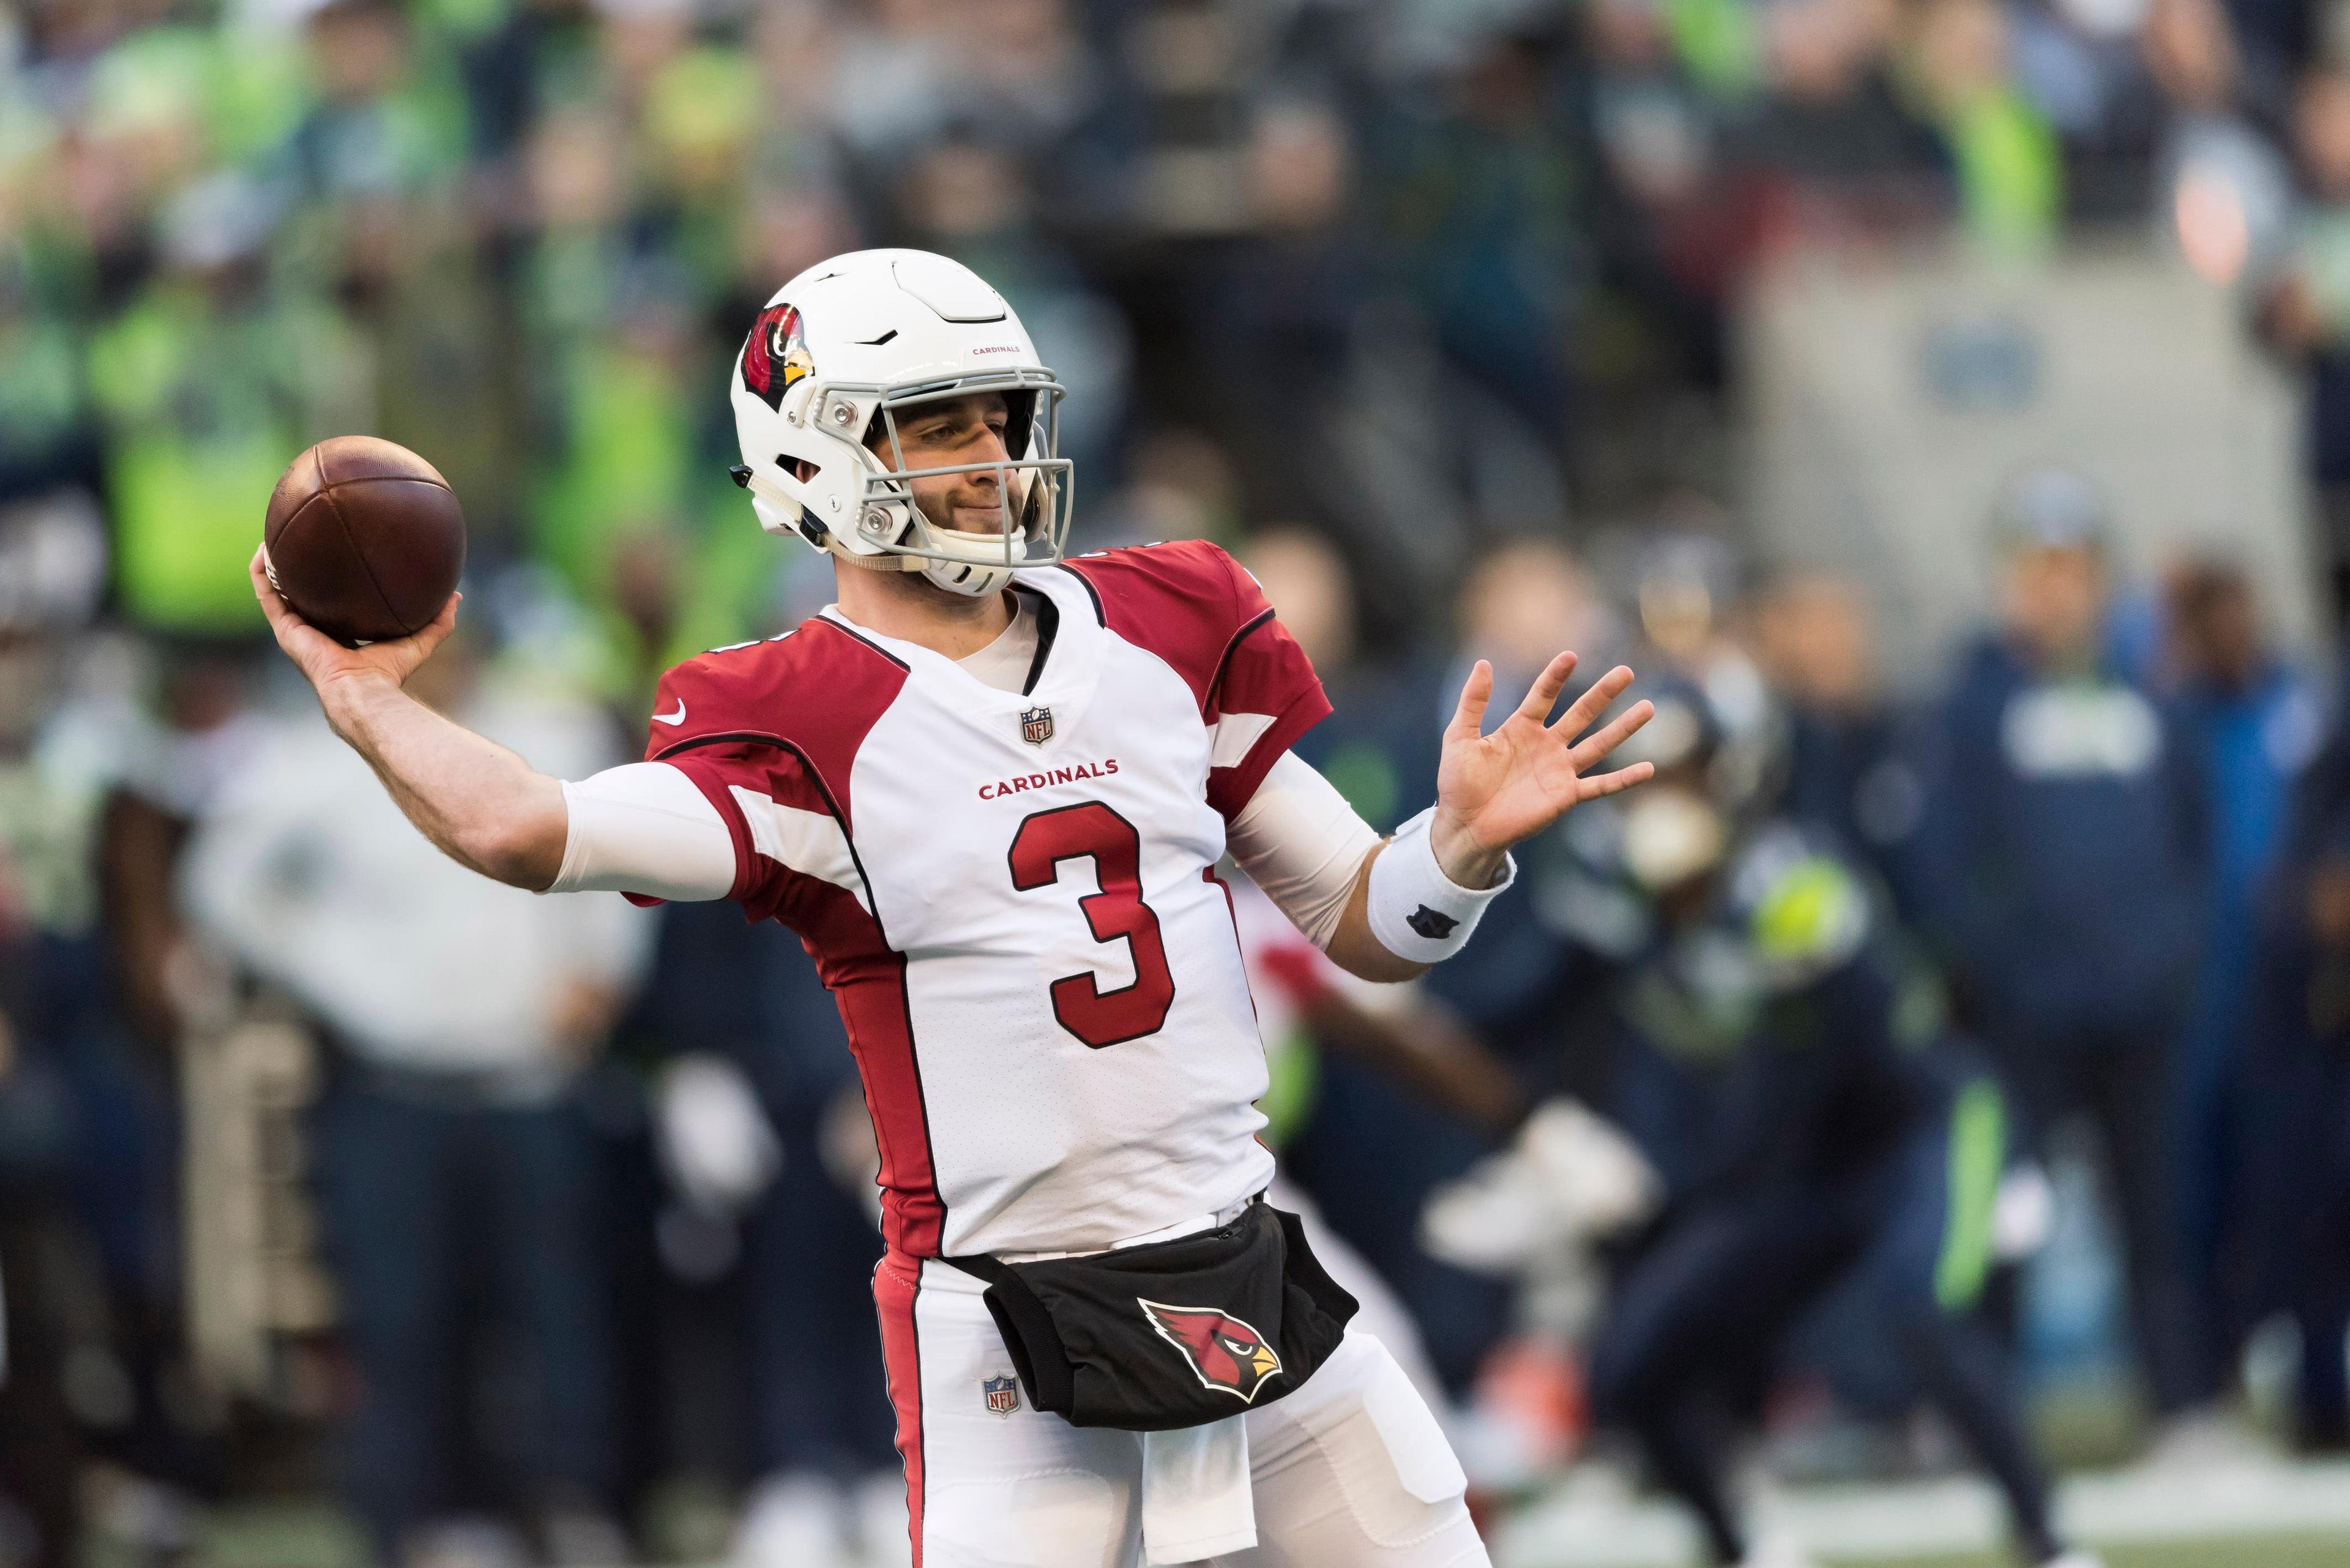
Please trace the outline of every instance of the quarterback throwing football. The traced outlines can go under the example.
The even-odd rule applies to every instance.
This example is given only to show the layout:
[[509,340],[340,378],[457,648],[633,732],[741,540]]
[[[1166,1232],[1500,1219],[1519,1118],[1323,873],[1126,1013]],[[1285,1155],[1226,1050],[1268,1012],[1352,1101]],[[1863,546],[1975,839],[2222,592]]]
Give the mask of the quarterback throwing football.
[[1594,729],[1632,675],[1617,668],[1549,724],[1575,660],[1562,652],[1498,728],[1482,732],[1493,676],[1479,662],[1443,738],[1436,805],[1383,841],[1288,747],[1330,710],[1315,674],[1247,574],[1211,544],[1176,543],[1066,558],[1072,474],[1055,449],[1060,386],[999,294],[954,261],[886,249],[837,256],[789,282],[759,316],[731,373],[744,486],[763,525],[835,556],[838,602],[788,633],[690,659],[660,683],[645,761],[572,782],[552,779],[403,694],[400,683],[452,628],[456,600],[416,637],[348,650],[307,625],[254,573],[279,642],[417,827],[463,865],[530,890],[619,890],[640,899],[730,899],[798,933],[842,1011],[880,1150],[887,1253],[874,1279],[918,1564],[1109,1568],[1209,1560],[1259,1568],[1430,1568],[1486,1562],[1438,1425],[1380,1344],[1345,1326],[1355,1304],[1315,1262],[1294,1220],[1262,1202],[1274,1158],[1255,1137],[1267,1074],[1218,860],[1229,850],[1305,933],[1357,975],[1402,981],[1460,949],[1513,869],[1508,851],[1576,804],[1646,778],[1646,766],[1592,772],[1648,714],[1644,702]]

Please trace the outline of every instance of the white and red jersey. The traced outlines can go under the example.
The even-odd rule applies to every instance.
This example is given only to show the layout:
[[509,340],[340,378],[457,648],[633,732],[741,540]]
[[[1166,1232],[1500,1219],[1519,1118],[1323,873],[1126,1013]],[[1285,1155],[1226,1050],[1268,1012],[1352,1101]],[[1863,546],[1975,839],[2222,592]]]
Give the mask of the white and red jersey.
[[830,609],[781,638],[701,655],[670,671],[660,686],[647,756],[684,771],[725,820],[736,850],[733,898],[752,919],[778,919],[799,934],[842,1012],[880,1147],[886,1240],[911,1256],[1095,1249],[1204,1216],[1263,1189],[1273,1158],[1256,1140],[1266,1067],[1226,893],[1213,875],[1229,823],[1290,742],[1330,711],[1318,680],[1248,575],[1214,545],[1191,542],[1104,552],[1018,576],[1057,610],[1057,628],[1025,695],[989,687],[941,653],[858,628]]

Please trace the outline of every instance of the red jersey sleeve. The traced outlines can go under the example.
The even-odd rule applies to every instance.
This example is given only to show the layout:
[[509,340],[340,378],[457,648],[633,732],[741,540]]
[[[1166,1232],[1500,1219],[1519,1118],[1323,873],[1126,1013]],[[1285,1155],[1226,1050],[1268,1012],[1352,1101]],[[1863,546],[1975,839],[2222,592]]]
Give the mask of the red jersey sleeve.
[[1254,578],[1220,549],[1216,553],[1234,578],[1237,628],[1224,656],[1221,677],[1211,688],[1211,722],[1214,733],[1209,799],[1228,820],[1245,806],[1275,761],[1301,736],[1332,711],[1326,693],[1303,649],[1279,621]]
[[1107,628],[1167,661],[1191,686],[1211,737],[1207,800],[1229,820],[1245,806],[1279,755],[1332,711],[1326,693],[1304,650],[1282,625],[1254,579],[1222,548],[1207,541],[1187,541],[1101,553],[1070,563],[1093,587]]
[[[810,939],[821,930],[836,938],[842,897],[869,916],[868,897],[849,841],[847,776],[865,732],[895,696],[904,668],[824,622],[813,622],[787,637],[712,651],[667,671],[657,689],[645,756],[684,772],[718,813],[733,841],[737,872],[728,896],[753,919],[776,919]],[[807,700],[810,691],[828,693],[822,703]]]
[[[726,826],[734,846],[735,876],[727,898],[740,903],[745,897],[755,872],[748,825],[730,785],[738,783],[756,787],[758,768],[751,749],[743,743],[729,744],[716,738],[720,732],[710,723],[729,710],[709,664],[712,655],[704,654],[665,671],[658,682],[643,760],[661,761],[676,767],[696,784]],[[649,908],[666,900],[636,893],[624,893],[629,902]]]
[[758,742],[725,741],[685,747],[660,759],[686,774],[719,813],[734,842],[736,874],[728,896],[752,921],[773,919],[806,934],[814,923],[810,895],[821,893],[825,872],[846,883],[854,873],[851,867],[825,865],[826,859],[846,862],[845,839],[839,856],[787,852],[782,846],[815,843],[804,826],[795,834],[785,824],[833,822],[826,797],[797,753]]

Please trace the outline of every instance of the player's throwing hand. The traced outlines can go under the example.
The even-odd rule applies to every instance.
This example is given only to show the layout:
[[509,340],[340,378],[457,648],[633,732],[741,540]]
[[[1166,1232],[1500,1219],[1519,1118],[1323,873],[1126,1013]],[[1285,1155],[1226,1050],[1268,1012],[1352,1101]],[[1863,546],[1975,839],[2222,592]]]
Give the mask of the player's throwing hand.
[[460,594],[452,593],[432,622],[412,635],[356,648],[344,647],[303,619],[269,582],[265,565],[265,552],[257,549],[248,566],[255,591],[279,646],[324,699],[335,683],[355,677],[380,676],[399,686],[453,629]]
[[1624,789],[1649,778],[1654,768],[1645,761],[1607,774],[1592,774],[1615,748],[1647,722],[1654,710],[1645,699],[1577,742],[1633,681],[1632,670],[1619,665],[1602,677],[1554,724],[1545,721],[1578,661],[1574,652],[1562,652],[1542,671],[1515,711],[1490,735],[1481,726],[1493,688],[1493,668],[1481,659],[1471,671],[1442,742],[1435,815],[1430,829],[1432,847],[1446,874],[1465,888],[1488,887],[1499,877],[1507,850],[1547,826],[1575,805]]

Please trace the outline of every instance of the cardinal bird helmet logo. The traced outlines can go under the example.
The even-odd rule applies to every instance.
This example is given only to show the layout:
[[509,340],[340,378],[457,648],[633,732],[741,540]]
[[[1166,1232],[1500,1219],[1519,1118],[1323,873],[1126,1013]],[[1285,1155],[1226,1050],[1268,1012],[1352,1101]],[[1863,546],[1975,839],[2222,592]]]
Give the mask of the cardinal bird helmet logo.
[[1264,1383],[1283,1371],[1279,1357],[1255,1328],[1243,1320],[1216,1309],[1170,1305],[1138,1297],[1138,1303],[1158,1334],[1177,1348],[1204,1386],[1232,1394],[1251,1405]]
[[788,304],[767,306],[757,318],[745,342],[741,359],[741,371],[745,387],[773,408],[779,408],[785,393],[797,381],[814,372],[814,359],[806,344],[804,325],[800,313]]

